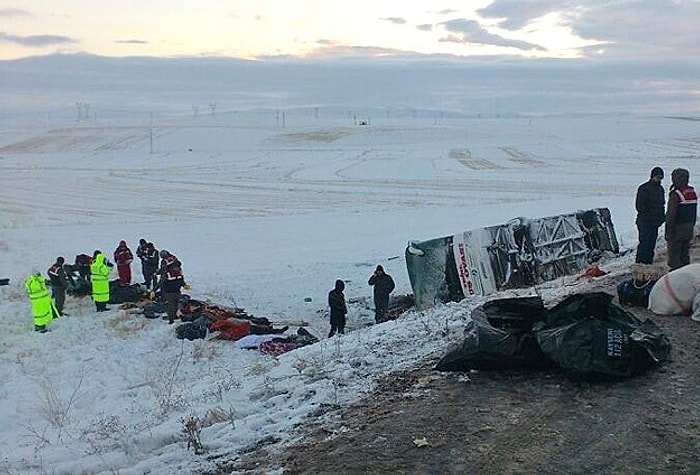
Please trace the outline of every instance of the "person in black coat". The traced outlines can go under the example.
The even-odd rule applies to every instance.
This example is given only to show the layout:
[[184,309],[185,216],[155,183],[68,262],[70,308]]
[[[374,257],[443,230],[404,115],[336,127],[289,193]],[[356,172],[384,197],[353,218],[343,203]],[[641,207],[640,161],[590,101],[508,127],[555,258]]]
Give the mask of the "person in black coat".
[[375,271],[368,281],[368,284],[374,287],[373,294],[375,309],[375,323],[381,323],[387,320],[388,306],[390,293],[394,290],[395,286],[393,279],[390,275],[385,273],[382,266],[378,265]]
[[337,332],[340,334],[344,334],[344,328],[345,330],[347,309],[344,294],[345,283],[341,280],[336,280],[334,289],[329,292],[328,298],[328,302],[330,309],[330,320],[331,328],[328,336],[331,337]]
[[51,267],[50,266],[47,272],[51,283],[52,293],[56,309],[60,316],[69,316],[63,310],[65,302],[66,291],[70,285],[70,281],[64,267],[65,261],[64,257],[59,256]]
[[664,171],[659,167],[654,167],[651,171],[649,180],[638,187],[635,204],[637,212],[636,224],[638,229],[639,241],[636,256],[636,263],[647,264],[652,264],[654,256],[654,252],[658,234],[658,228],[664,223],[665,217],[665,197],[664,190],[661,184],[664,176]]

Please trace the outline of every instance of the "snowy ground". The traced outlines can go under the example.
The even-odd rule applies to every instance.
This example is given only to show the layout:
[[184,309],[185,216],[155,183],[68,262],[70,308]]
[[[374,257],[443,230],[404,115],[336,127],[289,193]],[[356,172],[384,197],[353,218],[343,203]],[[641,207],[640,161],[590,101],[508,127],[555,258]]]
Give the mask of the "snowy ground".
[[[322,417],[327,408],[368,395],[378,377],[442,354],[448,343],[457,339],[475,301],[447,305],[375,327],[369,305],[352,305],[347,335],[327,340],[326,297],[337,277],[346,280],[346,298],[372,298],[366,281],[378,263],[394,276],[398,293],[411,293],[402,254],[407,240],[422,240],[502,222],[517,216],[538,217],[597,207],[609,207],[623,249],[635,247],[634,192],[653,166],[690,168],[692,174],[700,152],[698,121],[650,116],[567,116],[528,118],[374,118],[369,126],[354,125],[344,114],[290,110],[281,122],[276,112],[161,119],[151,123],[142,118],[0,123],[0,169],[3,179],[0,249],[0,278],[10,277],[12,285],[0,288],[4,330],[0,336],[0,448],[0,473],[166,473],[206,471],[260,443],[288,443],[307,417]],[[115,305],[106,314],[96,314],[91,300],[67,298],[66,310],[71,316],[52,322],[50,334],[33,333],[30,306],[21,284],[33,268],[45,271],[59,254],[71,262],[75,255],[100,249],[110,256],[122,238],[134,248],[141,236],[181,257],[193,297],[245,308],[248,313],[297,329],[302,323],[323,342],[275,358],[236,348],[230,341],[177,341],[172,325],[120,312]],[[200,418],[205,454],[194,454],[182,433],[184,419]],[[554,299],[577,286],[573,278],[544,287],[544,297]],[[629,255],[601,266],[616,273],[629,263]]]

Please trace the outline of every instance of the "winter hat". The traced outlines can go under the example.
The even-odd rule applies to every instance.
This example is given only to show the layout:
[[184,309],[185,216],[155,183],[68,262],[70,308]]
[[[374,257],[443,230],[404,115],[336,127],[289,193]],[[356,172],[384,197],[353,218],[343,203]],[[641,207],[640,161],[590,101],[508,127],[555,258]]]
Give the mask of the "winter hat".
[[662,168],[660,167],[655,167],[651,170],[650,177],[652,178],[656,176],[661,176],[663,179],[664,175],[664,172]]
[[126,245],[127,245],[125,240],[121,240],[119,243],[119,246],[122,247],[126,247]]
[[345,285],[343,281],[339,279],[335,281],[335,289],[338,290],[343,291],[345,287]]
[[382,266],[383,265],[377,265],[376,270],[375,268],[375,272],[380,271],[381,271],[383,274],[384,270]]
[[57,256],[56,262],[61,265],[63,265],[65,261],[64,257],[60,256],[58,258]]
[[680,186],[687,185],[689,181],[689,170],[681,168],[673,169],[672,175],[672,179],[673,183]]
[[168,250],[162,249],[159,254],[162,259],[170,254]]

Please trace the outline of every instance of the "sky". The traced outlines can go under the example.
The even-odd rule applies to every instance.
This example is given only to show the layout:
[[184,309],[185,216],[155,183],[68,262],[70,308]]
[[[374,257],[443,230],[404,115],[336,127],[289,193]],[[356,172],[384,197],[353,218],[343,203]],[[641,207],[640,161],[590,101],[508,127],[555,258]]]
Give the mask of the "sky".
[[609,58],[624,59],[694,57],[700,53],[700,41],[696,21],[700,16],[700,0],[622,0],[602,1],[540,0],[407,1],[401,0],[296,0],[240,0],[235,2],[168,0],[137,1],[125,0],[113,5],[87,0],[1,0],[0,5],[0,60],[63,52],[81,52],[112,57],[135,56],[175,57],[184,56],[214,56],[256,59],[287,57],[302,59],[355,56],[372,58],[444,56],[461,58],[480,57],[567,58]]
[[[476,117],[419,115],[376,116],[368,126],[355,125],[343,109],[335,108],[289,109],[285,125],[258,110],[216,114],[155,116],[148,128],[141,114],[103,111],[77,120],[75,115],[0,120],[0,172],[3,177],[0,222],[0,278],[10,278],[10,285],[0,287],[0,382],[0,473],[214,473],[217,461],[234,463],[251,448],[264,446],[273,454],[302,439],[308,420],[322,424],[331,432],[344,430],[334,408],[365,398],[389,373],[433,364],[463,338],[464,327],[480,298],[407,313],[396,321],[374,325],[369,277],[378,263],[396,280],[396,296],[412,292],[403,255],[408,240],[425,240],[501,223],[518,216],[541,217],[599,207],[609,207],[623,254],[597,263],[608,275],[590,282],[573,275],[539,286],[536,291],[551,305],[571,293],[604,287],[628,271],[636,244],[633,195],[653,166],[694,168],[700,151],[696,122],[688,117],[604,114],[533,117]],[[269,319],[278,328],[289,325],[288,336],[303,326],[321,341],[275,357],[239,347],[232,341],[176,339],[174,325],[113,306],[99,315],[90,299],[67,297],[66,316],[49,324],[50,333],[34,333],[30,303],[22,284],[30,271],[47,269],[59,254],[71,262],[76,254],[100,249],[110,256],[122,238],[133,248],[142,236],[181,258],[192,298],[245,309],[248,314]],[[350,308],[346,335],[328,338],[327,295],[336,279],[344,279]],[[194,454],[182,433],[184,420],[191,417],[201,420],[204,455]],[[437,438],[440,427],[426,427],[423,433],[398,435],[390,443],[412,445],[411,440]],[[489,299],[533,294],[533,288],[494,294]]]

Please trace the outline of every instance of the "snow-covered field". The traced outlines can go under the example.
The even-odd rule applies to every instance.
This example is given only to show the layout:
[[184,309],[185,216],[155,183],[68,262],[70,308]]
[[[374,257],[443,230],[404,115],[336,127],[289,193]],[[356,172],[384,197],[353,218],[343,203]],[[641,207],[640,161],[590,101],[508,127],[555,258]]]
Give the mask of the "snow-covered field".
[[[630,115],[547,116],[528,118],[462,118],[446,116],[373,117],[369,125],[356,125],[347,114],[324,108],[230,114],[224,113],[151,119],[142,117],[5,121],[0,123],[1,220],[0,278],[9,277],[12,285],[0,288],[0,382],[0,473],[184,473],[208,470],[258,444],[283,444],[293,441],[297,427],[371,391],[379,377],[441,355],[449,343],[458,339],[475,301],[448,305],[373,326],[369,275],[379,263],[395,278],[398,294],[411,292],[403,258],[406,241],[427,239],[505,221],[517,216],[538,217],[597,207],[609,207],[623,249],[636,247],[633,194],[653,166],[691,169],[691,185],[700,153],[699,122],[682,118]],[[295,331],[302,323],[323,341],[275,358],[235,347],[231,341],[179,341],[167,322],[126,314],[113,304],[109,312],[97,314],[90,299],[67,298],[68,317],[50,323],[50,334],[33,333],[30,304],[21,284],[35,267],[45,272],[59,254],[71,262],[75,255],[100,249],[110,256],[122,238],[134,249],[142,236],[181,257],[192,297],[235,306]],[[368,299],[351,307],[347,335],[327,339],[326,296],[337,278],[346,280],[346,297]],[[193,454],[182,434],[184,419],[201,419],[204,454]],[[544,298],[555,298],[577,286],[572,278],[543,287]],[[630,260],[628,255],[600,267],[619,273]]]

